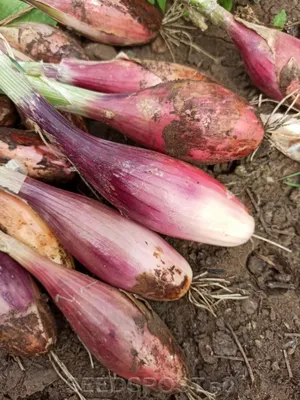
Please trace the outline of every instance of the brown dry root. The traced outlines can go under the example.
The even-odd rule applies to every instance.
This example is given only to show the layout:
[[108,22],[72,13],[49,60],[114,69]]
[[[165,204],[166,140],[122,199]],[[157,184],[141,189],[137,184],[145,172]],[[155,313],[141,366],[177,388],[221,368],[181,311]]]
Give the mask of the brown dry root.
[[[174,47],[178,47],[182,44],[189,46],[191,51],[193,49],[200,53],[201,53],[212,59],[214,62],[219,63],[221,60],[197,45],[193,42],[193,38],[189,31],[190,30],[195,30],[199,27],[202,31],[207,29],[207,26],[203,17],[193,9],[187,6],[182,4],[180,0],[174,0],[173,4],[168,10],[165,15],[160,33],[161,36],[166,44],[174,62],[176,61],[173,49]],[[184,20],[187,16],[194,26],[189,26],[184,23]]]
[[86,399],[82,394],[82,389],[75,377],[71,374],[65,365],[52,350],[49,355],[49,359],[53,367],[53,368],[62,381],[65,382],[68,387],[75,393],[76,393],[80,400],[86,400]]
[[199,385],[191,381],[190,380],[187,384],[185,391],[185,393],[188,399],[191,400],[196,400],[203,399],[214,400],[216,399],[216,395],[207,391],[206,391]]
[[208,273],[206,272],[194,277],[191,287],[188,293],[189,301],[197,307],[204,309],[208,311],[216,317],[216,309],[220,303],[229,300],[243,300],[249,297],[244,294],[234,292],[228,287],[231,282],[225,279],[221,278],[211,278],[207,277]]

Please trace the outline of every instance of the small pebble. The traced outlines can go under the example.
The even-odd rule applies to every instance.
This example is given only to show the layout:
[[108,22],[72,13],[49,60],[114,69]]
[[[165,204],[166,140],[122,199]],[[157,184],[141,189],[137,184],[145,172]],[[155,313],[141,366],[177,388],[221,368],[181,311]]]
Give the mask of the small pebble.
[[294,354],[296,349],[294,348],[290,348],[287,350],[287,354],[289,355],[293,355]]
[[151,47],[152,51],[157,54],[163,54],[167,52],[168,48],[165,42],[161,36],[158,36],[154,41],[153,43],[152,41]]
[[261,349],[263,346],[263,345],[262,341],[258,340],[255,340],[255,344],[257,348]]
[[237,353],[237,347],[231,336],[230,336],[224,332],[220,331],[219,331],[213,334],[213,349],[215,354],[222,356],[235,356]]
[[263,309],[262,312],[262,316],[267,317],[269,316],[269,311],[267,309]]
[[274,338],[274,333],[272,331],[268,330],[266,332],[266,338],[269,340],[273,340]]
[[279,371],[280,369],[279,365],[277,361],[276,361],[272,363],[272,370],[275,371]]
[[248,173],[245,167],[246,166],[240,165],[236,167],[235,171],[234,171],[236,175],[240,177],[244,177],[248,176]]
[[272,308],[270,311],[270,319],[271,321],[275,321],[276,319],[276,314],[274,310]]
[[299,189],[295,189],[295,191],[294,189],[290,195],[290,200],[295,203],[299,204],[300,202],[300,191]]
[[247,299],[243,301],[242,305],[242,309],[246,314],[251,315],[255,313],[258,307],[258,303],[253,299]]
[[211,341],[209,337],[207,336],[206,336],[202,338],[201,339],[199,343],[199,350],[204,362],[209,364],[212,365],[216,363],[217,363],[218,359],[215,357],[214,356],[213,351],[211,345]]
[[97,43],[90,43],[86,46],[85,47],[85,51],[90,60],[110,60],[116,57],[117,56],[117,52],[114,48],[114,47],[103,44]]
[[248,268],[250,272],[254,275],[258,276],[262,274],[265,270],[266,268],[266,263],[260,258],[254,255],[253,255],[249,257],[248,262]]

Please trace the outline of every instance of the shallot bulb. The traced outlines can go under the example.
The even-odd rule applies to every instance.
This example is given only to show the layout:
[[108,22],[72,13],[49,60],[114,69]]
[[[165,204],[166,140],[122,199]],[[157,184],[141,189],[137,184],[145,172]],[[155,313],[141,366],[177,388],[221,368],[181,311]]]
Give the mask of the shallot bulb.
[[[255,24],[240,19],[236,19],[233,15],[217,4],[216,0],[189,0],[189,4],[194,7],[208,18],[215,24],[225,29],[239,50],[247,71],[253,82],[260,90],[273,99],[280,101],[288,95],[299,89],[300,61],[300,43],[299,39],[278,30]],[[299,98],[296,104],[300,104]]]
[[56,342],[56,329],[54,320],[49,310],[48,306],[35,283],[29,274],[15,261],[6,254],[0,252],[0,349],[4,349],[10,354],[17,356],[25,356],[27,357],[41,355],[48,352]]
[[162,19],[162,14],[159,9],[153,6],[146,0],[116,0],[112,1],[94,0],[81,0],[79,3],[72,0],[24,0],[29,4],[38,8],[60,23],[73,29],[91,40],[112,45],[122,46],[147,43],[156,37],[161,27]]
[[[23,54],[25,54],[35,61],[53,62],[55,63],[60,61],[63,57],[67,58],[88,59],[83,49],[77,40],[67,33],[58,28],[45,24],[29,22],[23,22],[21,23],[17,23],[6,26],[0,26],[0,32],[12,47]],[[18,56],[19,52],[15,55]]]
[[65,183],[72,180],[75,175],[71,165],[60,152],[58,148],[54,145],[46,145],[37,133],[10,128],[0,128],[0,163],[2,164],[10,160],[15,159],[20,161],[26,167],[28,175],[34,178],[49,182]]
[[137,142],[149,148],[189,162],[213,164],[235,160],[243,157],[254,151],[260,143],[264,134],[263,126],[253,107],[243,99],[214,82],[186,80],[167,82],[131,94],[102,94],[52,81],[47,82],[36,77],[28,77],[30,81],[57,109],[77,114],[101,121],[118,130]]
[[21,63],[23,69],[30,75],[36,76],[43,75],[71,85],[87,89],[104,93],[123,93],[134,92],[168,81],[188,79],[208,82],[212,80],[202,73],[194,69],[179,64],[161,61],[133,59],[128,58],[123,52],[115,59],[108,61],[88,61],[72,59],[64,59],[58,64],[36,63],[38,62]]

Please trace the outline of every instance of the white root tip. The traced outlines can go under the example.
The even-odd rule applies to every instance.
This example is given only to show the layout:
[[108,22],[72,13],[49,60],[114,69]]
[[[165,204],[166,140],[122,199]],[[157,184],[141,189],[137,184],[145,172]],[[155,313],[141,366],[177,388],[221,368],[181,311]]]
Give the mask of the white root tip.
[[262,241],[266,242],[287,252],[292,253],[292,250],[291,250],[286,247],[275,242],[260,236],[255,234],[253,234],[252,237]]

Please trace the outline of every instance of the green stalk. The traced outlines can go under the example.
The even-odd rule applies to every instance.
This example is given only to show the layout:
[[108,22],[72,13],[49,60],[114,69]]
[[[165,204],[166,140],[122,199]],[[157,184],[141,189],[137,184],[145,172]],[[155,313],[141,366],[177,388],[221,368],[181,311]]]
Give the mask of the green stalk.
[[24,79],[25,75],[20,68],[17,63],[13,61],[0,50],[0,86],[4,93],[18,106],[25,104],[30,101],[31,96],[35,94],[33,90],[26,79]]
[[95,92],[65,84],[56,81],[51,79],[35,77],[31,76],[27,76],[28,79],[32,86],[40,93],[56,108],[62,111],[68,111],[84,117],[89,117],[88,113],[85,111],[88,105],[93,102],[99,101],[101,98],[107,96]]
[[228,24],[233,20],[233,16],[226,10],[218,4],[216,0],[186,0],[189,6],[193,7],[199,12],[203,15],[207,17],[213,24],[224,28],[228,27]]
[[50,80],[46,78],[41,78],[33,76],[28,75],[27,78],[33,87],[40,93],[55,107],[61,109],[75,104],[79,107],[86,105],[86,101],[81,93],[82,89],[67,85],[59,83],[53,80]]
[[41,62],[18,62],[24,71],[28,74],[34,76],[39,76],[43,75],[43,69],[45,64]]

